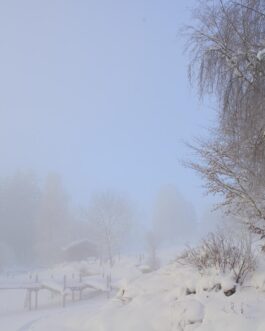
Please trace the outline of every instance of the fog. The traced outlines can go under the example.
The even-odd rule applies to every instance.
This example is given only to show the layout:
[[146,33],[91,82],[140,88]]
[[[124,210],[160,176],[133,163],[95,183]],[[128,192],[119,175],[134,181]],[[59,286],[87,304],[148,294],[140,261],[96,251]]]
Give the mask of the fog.
[[153,223],[154,231],[159,239],[163,242],[164,241],[173,244],[175,243],[180,245],[188,242],[193,242],[196,237],[197,239],[197,222],[196,215],[194,207],[191,202],[186,201],[184,197],[180,194],[174,186],[168,186],[162,188],[158,193],[154,204]]
[[[30,271],[45,279],[55,277],[57,283],[62,285],[62,269],[65,277],[75,272],[64,271],[76,267],[79,274],[83,273],[84,263],[91,263],[98,273],[105,275],[105,270],[119,268],[120,258],[133,255],[143,272],[157,270],[163,263],[163,251],[172,248],[176,251],[188,244],[194,245],[209,227],[209,222],[201,222],[206,208],[213,203],[213,199],[205,199],[199,178],[191,171],[182,166],[182,161],[191,155],[184,142],[192,139],[196,134],[208,134],[205,129],[215,116],[207,109],[201,117],[201,106],[191,91],[186,73],[187,60],[183,53],[184,42],[177,33],[190,14],[184,3],[169,1],[161,7],[161,2],[141,1],[128,2],[118,1],[46,1],[0,2],[1,77],[0,84],[0,149],[1,153],[0,178],[0,276],[24,277]],[[9,298],[4,301],[9,303],[12,311],[14,302]]]
[[[20,171],[13,175],[0,179],[0,235],[1,249],[0,260],[2,269],[48,267],[68,260],[67,251],[69,247],[81,245],[86,241],[91,245],[92,253],[87,249],[87,257],[95,256],[103,260],[107,260],[112,264],[115,255],[130,251],[136,253],[145,250],[146,243],[150,241],[150,232],[158,245],[169,245],[180,246],[186,243],[194,243],[199,234],[197,220],[194,208],[190,202],[186,201],[173,185],[168,185],[161,188],[153,202],[152,210],[148,216],[151,222],[144,218],[146,214],[140,211],[140,206],[130,199],[126,194],[115,191],[97,191],[87,200],[87,204],[76,206],[72,201],[59,174],[49,173],[44,181],[40,182],[34,173]],[[69,254],[75,259],[83,258],[83,256],[74,256],[70,249]]]
[[[110,215],[117,214],[118,220],[122,209],[126,216],[117,222],[120,228],[114,231],[113,237],[122,230],[123,240],[115,238],[115,254],[123,249],[142,250],[145,245],[145,235],[151,231],[156,233],[162,243],[177,245],[192,241],[198,237],[199,218],[211,200],[203,198],[200,180],[190,171],[181,166],[181,162],[190,153],[183,142],[190,139],[198,133],[205,133],[203,129],[214,117],[210,111],[201,116],[196,96],[191,94],[185,68],[187,60],[183,54],[183,40],[176,34],[190,13],[184,4],[168,1],[161,11],[159,2],[141,1],[125,4],[122,0],[111,4],[105,1],[80,2],[58,1],[39,2],[4,2],[0,3],[2,50],[0,56],[2,66],[0,94],[1,98],[0,145],[2,157],[0,172],[1,193],[0,206],[0,223],[1,267],[21,266],[28,267],[54,264],[63,260],[63,248],[77,240],[87,240],[92,243],[101,241],[95,224],[102,227],[96,210],[101,208],[99,200]],[[94,198],[108,196],[109,202]],[[105,251],[104,244],[98,251]]]
[[0,5],[0,297],[0,331],[186,331],[190,330],[265,331],[265,244],[264,163],[265,133],[264,106],[265,59],[264,38],[265,24],[264,1],[207,0],[203,1],[155,0],[1,0]]

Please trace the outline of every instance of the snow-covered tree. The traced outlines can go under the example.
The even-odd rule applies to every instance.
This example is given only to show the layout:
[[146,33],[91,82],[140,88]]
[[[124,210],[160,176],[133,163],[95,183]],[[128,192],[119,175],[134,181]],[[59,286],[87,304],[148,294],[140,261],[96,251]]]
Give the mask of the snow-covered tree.
[[[19,172],[13,176],[10,176],[1,180],[0,187],[0,246],[6,249],[2,249],[2,253],[9,251],[8,256],[13,258],[13,262],[15,261],[21,264],[31,264],[35,257],[34,246],[36,240],[35,236],[37,213],[39,207],[40,191],[36,178],[32,173]],[[6,259],[3,256],[2,259]]]
[[56,174],[49,174],[46,180],[41,196],[38,220],[38,230],[37,228],[38,245],[37,243],[40,259],[44,262],[48,262],[53,260],[56,258],[56,254],[61,246],[69,241],[70,214],[67,195],[63,186],[60,176]]
[[205,180],[207,191],[214,194],[220,194],[223,199],[221,205],[225,207],[226,211],[241,215],[251,230],[265,236],[265,111],[265,59],[264,55],[265,43],[264,37],[265,31],[265,2],[258,0],[245,0],[239,1],[212,0],[201,2],[194,15],[194,26],[189,28],[189,48],[191,56],[190,71],[191,78],[198,83],[198,88],[201,95],[213,94],[219,102],[218,115],[219,122],[212,137],[209,141],[200,141],[192,147],[199,157],[199,161],[189,163],[191,167],[200,173]]
[[106,192],[95,195],[92,200],[87,212],[87,217],[89,224],[91,238],[98,246],[102,257],[107,259],[112,266],[114,262],[113,258],[119,251],[128,238],[132,222],[133,215],[131,206],[127,199],[113,192]]
[[148,260],[147,261],[151,269],[154,270],[158,269],[160,263],[157,252],[160,244],[161,240],[157,233],[156,233],[153,231],[149,231],[146,235],[147,256]]
[[192,239],[196,234],[196,221],[195,212],[192,204],[185,200],[185,198],[179,193],[175,187],[169,185],[161,189],[156,199],[155,204],[153,218],[153,230],[156,235],[160,240],[176,244],[185,242]]

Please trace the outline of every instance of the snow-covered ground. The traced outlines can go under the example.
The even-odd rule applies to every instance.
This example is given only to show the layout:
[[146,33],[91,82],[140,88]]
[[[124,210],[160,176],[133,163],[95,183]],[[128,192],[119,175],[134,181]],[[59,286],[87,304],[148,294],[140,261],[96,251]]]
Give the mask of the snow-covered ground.
[[[98,261],[84,261],[80,262],[63,264],[50,269],[36,270],[29,272],[7,272],[0,274],[0,287],[12,284],[16,286],[35,282],[36,276],[40,283],[54,290],[40,290],[38,297],[38,309],[29,311],[29,302],[26,290],[22,289],[10,290],[0,290],[0,331],[23,331],[39,329],[43,323],[49,323],[49,330],[77,330],[81,329],[83,319],[86,319],[111,302],[111,298],[116,295],[119,288],[125,284],[129,283],[140,276],[142,272],[138,262],[138,257],[124,257],[116,260],[115,267],[111,268],[107,265],[100,265]],[[87,289],[83,290],[81,302],[79,298],[78,290],[75,294],[74,303],[72,300],[71,292],[67,291],[66,302],[66,307],[62,308],[62,296],[64,275],[67,283],[78,282],[81,274],[83,283],[92,284],[95,289]],[[107,277],[111,275],[111,294],[107,290]],[[32,298],[34,309],[34,303],[35,297],[33,293]]]
[[[52,274],[53,279],[61,279],[66,273],[70,278],[81,273],[87,278],[92,277],[100,282],[111,271],[113,289],[109,299],[104,291],[87,291],[82,300],[73,302],[68,297],[66,307],[62,308],[60,295],[52,295],[47,291],[40,294],[39,310],[30,312],[24,307],[25,301],[25,291],[19,290],[0,291],[0,331],[133,331],[261,331],[265,331],[265,273],[261,267],[242,287],[238,287],[235,294],[227,297],[223,292],[235,286],[228,277],[211,272],[208,276],[202,276],[193,268],[180,265],[172,260],[172,254],[167,256],[169,263],[165,263],[165,253],[160,270],[144,274],[142,270],[146,271],[136,257],[124,257],[119,261],[117,261],[112,269],[102,267],[96,262],[83,262],[62,265],[49,270],[37,270],[39,279],[48,279]],[[29,278],[27,273],[14,276],[21,281]],[[6,275],[1,275],[0,282],[5,282]]]

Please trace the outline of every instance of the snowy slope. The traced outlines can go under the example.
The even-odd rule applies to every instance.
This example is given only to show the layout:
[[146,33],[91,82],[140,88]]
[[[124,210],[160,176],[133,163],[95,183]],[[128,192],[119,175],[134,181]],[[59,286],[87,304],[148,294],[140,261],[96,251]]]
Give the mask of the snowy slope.
[[[16,310],[13,316],[10,310],[4,314],[0,308],[0,330],[7,331],[138,331],[189,331],[193,330],[202,331],[265,331],[265,273],[261,267],[248,281],[243,287],[237,287],[236,293],[228,297],[223,292],[234,286],[229,277],[218,274],[212,271],[207,275],[202,276],[194,269],[190,267],[185,267],[173,262],[152,273],[142,274],[136,260],[131,258],[126,258],[117,263],[111,271],[118,291],[114,289],[112,298],[108,300],[105,295],[95,296],[81,302],[69,303],[65,309],[55,305],[49,309],[47,305],[38,311],[31,313]],[[79,264],[57,268],[53,273],[72,271],[80,268]],[[93,278],[101,276],[101,271],[94,264],[91,268],[94,273]]]

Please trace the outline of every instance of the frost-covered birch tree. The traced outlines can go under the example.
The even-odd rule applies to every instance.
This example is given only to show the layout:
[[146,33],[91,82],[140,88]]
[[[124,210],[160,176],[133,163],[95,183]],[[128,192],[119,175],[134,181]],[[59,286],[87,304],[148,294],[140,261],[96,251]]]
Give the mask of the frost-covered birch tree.
[[191,167],[200,173],[205,180],[207,191],[214,194],[220,194],[223,199],[221,205],[226,207],[226,211],[240,215],[249,226],[251,230],[264,236],[265,234],[265,93],[265,2],[258,0],[244,0],[240,1],[224,0],[201,1],[194,13],[194,25],[188,28],[188,47],[190,54],[190,65],[189,72],[191,80],[196,83],[201,96],[212,94],[218,101],[218,115],[219,122],[211,139],[207,141],[200,141],[191,146],[199,157],[199,161],[188,163]]

